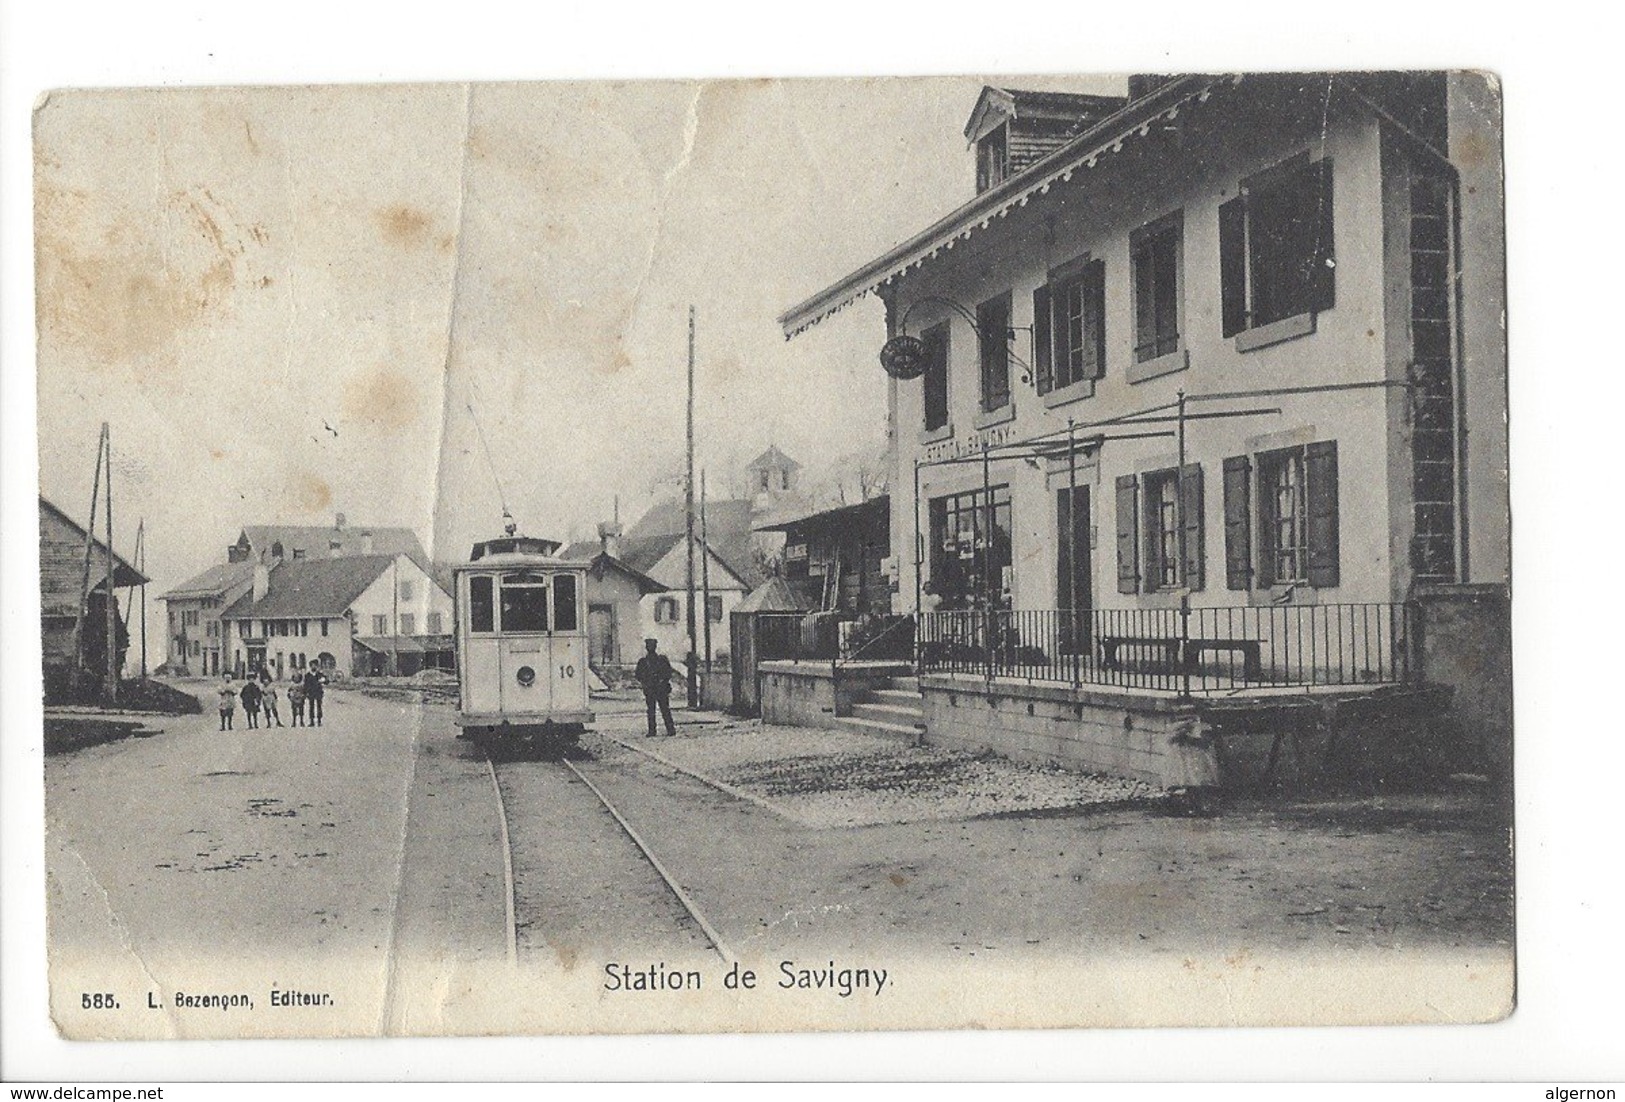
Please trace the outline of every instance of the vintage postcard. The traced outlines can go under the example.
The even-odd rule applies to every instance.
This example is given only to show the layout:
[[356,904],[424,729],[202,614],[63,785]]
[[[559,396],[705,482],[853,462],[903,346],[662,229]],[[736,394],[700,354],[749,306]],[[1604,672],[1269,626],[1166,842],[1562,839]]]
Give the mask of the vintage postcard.
[[1507,384],[1500,84],[1489,74],[1439,71],[55,90],[35,110],[40,570],[51,1016],[64,1037],[91,1039],[1493,1022],[1514,1008]]

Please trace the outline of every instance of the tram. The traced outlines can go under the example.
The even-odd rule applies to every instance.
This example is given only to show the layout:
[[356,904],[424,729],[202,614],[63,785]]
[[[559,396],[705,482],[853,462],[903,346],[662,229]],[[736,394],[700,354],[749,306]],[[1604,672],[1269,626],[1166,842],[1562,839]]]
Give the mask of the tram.
[[459,699],[456,721],[464,737],[506,744],[571,744],[594,718],[590,710],[587,636],[583,611],[587,565],[562,561],[555,556],[562,545],[555,541],[516,535],[510,522],[505,536],[475,544],[468,561],[454,567],[454,593]]

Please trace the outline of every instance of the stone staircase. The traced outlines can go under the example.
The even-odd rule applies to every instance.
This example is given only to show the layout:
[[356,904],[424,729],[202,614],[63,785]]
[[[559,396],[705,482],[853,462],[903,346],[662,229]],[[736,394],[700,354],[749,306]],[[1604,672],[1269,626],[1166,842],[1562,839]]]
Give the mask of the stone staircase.
[[890,677],[879,687],[869,689],[853,704],[852,715],[839,718],[840,725],[846,729],[863,734],[904,739],[910,743],[918,742],[925,730],[922,698],[916,677]]

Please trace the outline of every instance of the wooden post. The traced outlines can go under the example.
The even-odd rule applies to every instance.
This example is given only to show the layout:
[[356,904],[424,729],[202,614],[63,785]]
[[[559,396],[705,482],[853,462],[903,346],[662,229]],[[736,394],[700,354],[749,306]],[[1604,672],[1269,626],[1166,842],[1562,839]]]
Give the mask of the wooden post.
[[685,660],[688,707],[692,709],[698,706],[698,689],[696,677],[697,634],[694,603],[696,592],[695,563],[694,463],[695,344],[695,308],[692,304],[689,309],[688,327],[687,400],[687,475],[685,480],[687,556],[686,575],[687,634],[689,650]]
[[146,552],[144,536],[144,516],[138,523],[136,546],[136,568],[143,578],[140,588],[141,676],[144,681],[148,676],[147,639],[146,622]]
[[104,501],[106,545],[105,549],[106,575],[106,694],[109,702],[116,705],[118,701],[119,662],[117,648],[117,604],[115,594],[115,566],[113,548],[113,524],[111,474],[111,446],[109,435],[105,452],[107,472],[107,490]]
[[712,643],[710,609],[709,560],[710,556],[708,540],[706,478],[706,472],[702,469],[700,476],[700,539],[702,586],[704,614],[703,625],[703,635],[705,666],[708,676],[712,667]]
[[104,451],[107,444],[109,429],[108,423],[103,421],[98,441],[92,499],[88,520],[85,529],[85,546],[81,585],[73,635],[73,664],[71,672],[71,681],[74,695],[78,696],[83,687],[85,678],[84,641],[85,622],[90,588],[90,572],[93,556],[95,518],[99,502]]

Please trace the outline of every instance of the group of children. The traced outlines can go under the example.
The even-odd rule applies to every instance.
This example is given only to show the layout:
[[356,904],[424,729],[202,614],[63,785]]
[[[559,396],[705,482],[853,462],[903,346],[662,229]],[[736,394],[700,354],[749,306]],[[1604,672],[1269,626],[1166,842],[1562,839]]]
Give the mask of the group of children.
[[[260,717],[264,718],[264,726],[284,726],[278,710],[279,692],[277,684],[268,671],[262,667],[257,678],[250,676],[238,690],[230,673],[225,674],[219,694],[220,731],[233,729],[236,702],[240,698],[246,715],[248,728],[258,728]],[[296,671],[292,673],[287,692],[292,711],[292,726],[322,726],[324,689],[327,678],[318,668],[311,667],[302,672]]]

